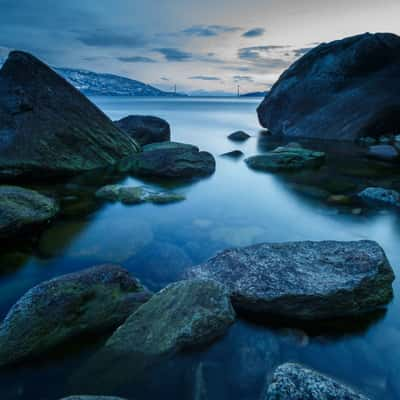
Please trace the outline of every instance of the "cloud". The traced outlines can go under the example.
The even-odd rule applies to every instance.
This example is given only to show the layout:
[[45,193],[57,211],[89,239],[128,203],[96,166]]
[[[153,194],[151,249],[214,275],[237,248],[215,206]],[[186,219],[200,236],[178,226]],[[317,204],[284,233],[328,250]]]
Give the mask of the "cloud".
[[140,35],[134,33],[130,34],[110,32],[105,30],[97,30],[93,32],[82,33],[78,36],[77,40],[88,46],[99,47],[120,47],[137,48],[144,47],[147,41]]
[[156,63],[157,61],[151,58],[142,56],[130,56],[124,57],[126,56],[120,56],[122,57],[117,57],[118,60],[123,62],[132,63]]
[[267,54],[277,50],[283,50],[288,48],[288,46],[254,46],[252,47],[240,48],[238,51],[238,55],[240,59],[247,60],[260,60],[264,58]]
[[251,38],[255,37],[259,37],[265,34],[265,29],[263,28],[254,28],[247,31],[242,34],[242,37]]
[[178,49],[176,48],[156,48],[158,49],[154,49],[154,51],[161,53],[167,61],[171,61],[180,62],[188,61],[192,59],[192,54]]
[[237,82],[246,82],[250,83],[254,82],[253,78],[251,76],[247,76],[238,75],[234,76],[233,77],[234,81]]
[[300,48],[293,50],[294,55],[297,57],[303,56],[304,55],[314,48],[315,47],[303,47],[305,48]]
[[200,76],[195,76],[189,77],[189,79],[194,80],[214,81],[220,81],[221,79],[217,77],[213,76],[208,76],[198,75]]
[[166,81],[170,81],[170,79],[165,77],[160,77],[160,80]]
[[224,33],[230,33],[239,31],[242,28],[232,26],[220,25],[195,25],[185,29],[180,32],[189,36],[208,37],[217,36]]

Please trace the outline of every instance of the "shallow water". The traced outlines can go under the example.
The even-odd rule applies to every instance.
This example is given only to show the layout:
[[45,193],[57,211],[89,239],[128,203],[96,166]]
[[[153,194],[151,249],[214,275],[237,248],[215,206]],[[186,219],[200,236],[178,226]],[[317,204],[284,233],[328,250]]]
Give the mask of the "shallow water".
[[[28,289],[41,281],[99,263],[112,262],[122,264],[151,289],[156,290],[179,278],[185,268],[204,261],[221,249],[267,241],[321,240],[351,240],[370,239],[378,241],[386,252],[396,273],[400,264],[400,215],[393,210],[368,209],[357,202],[349,206],[338,206],[325,201],[329,194],[352,194],[367,185],[373,184],[400,188],[398,173],[390,166],[365,160],[361,155],[363,148],[351,145],[304,143],[310,147],[329,151],[327,163],[321,170],[284,175],[260,173],[249,170],[242,159],[235,161],[218,155],[238,148],[248,157],[276,146],[277,142],[260,131],[255,111],[260,99],[199,98],[154,99],[102,97],[92,99],[114,120],[130,114],[156,115],[168,120],[172,127],[172,140],[195,144],[215,155],[217,163],[216,173],[212,177],[191,182],[166,182],[143,181],[134,177],[119,179],[126,184],[145,185],[155,189],[172,189],[187,196],[184,202],[162,206],[151,204],[128,206],[117,204],[98,204],[93,199],[93,190],[105,183],[104,176],[91,176],[75,178],[64,184],[39,185],[39,189],[60,198],[64,209],[63,216],[53,223],[40,235],[26,239],[24,243],[2,250],[0,265],[0,316],[4,316],[11,305]],[[172,398],[179,399],[195,399],[194,391],[201,375],[210,399],[259,399],[268,376],[277,364],[287,361],[298,361],[331,375],[355,387],[375,399],[400,399],[400,350],[399,281],[394,281],[395,297],[385,313],[373,316],[367,320],[336,322],[329,326],[290,327],[266,320],[259,323],[240,321],[234,325],[226,336],[211,346],[195,353],[181,355],[156,367],[144,378],[128,380],[118,388],[105,387],[102,394],[117,394],[132,399]],[[90,337],[69,344],[47,356],[3,371],[0,377],[0,399],[55,399],[78,392],[69,379],[102,343],[104,337],[97,340]],[[242,145],[227,140],[228,134],[240,128],[253,136]],[[99,377],[94,377],[85,384],[86,392],[97,393]]]

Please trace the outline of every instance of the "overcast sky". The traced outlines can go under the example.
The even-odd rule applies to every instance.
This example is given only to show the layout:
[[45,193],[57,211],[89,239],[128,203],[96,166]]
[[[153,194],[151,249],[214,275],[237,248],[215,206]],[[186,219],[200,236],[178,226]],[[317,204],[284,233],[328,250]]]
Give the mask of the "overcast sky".
[[66,1],[42,0],[0,0],[0,56],[6,56],[10,49],[21,49],[31,52],[53,66],[80,68],[123,75],[149,83],[165,89],[171,89],[175,83],[180,91],[207,90],[233,92],[239,82],[243,92],[266,89],[292,61],[320,42],[329,41],[360,33],[384,31],[400,34],[400,0],[284,0],[70,0]]

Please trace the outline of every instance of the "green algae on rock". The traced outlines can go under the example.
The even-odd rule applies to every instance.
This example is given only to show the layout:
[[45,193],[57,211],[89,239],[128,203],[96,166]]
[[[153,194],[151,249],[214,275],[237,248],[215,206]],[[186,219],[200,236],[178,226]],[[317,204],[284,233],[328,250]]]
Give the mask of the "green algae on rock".
[[96,197],[113,202],[121,202],[125,204],[138,204],[148,202],[158,204],[165,204],[177,202],[185,200],[185,196],[176,193],[168,192],[155,192],[143,187],[131,187],[119,185],[108,185],[99,189],[96,193]]
[[6,237],[14,235],[27,228],[47,223],[50,220],[58,213],[59,209],[58,205],[56,201],[41,194],[35,191],[15,186],[0,186],[0,237]]
[[97,334],[120,325],[133,312],[151,297],[150,292],[146,289],[124,269],[116,265],[101,265],[77,272],[61,276],[42,283],[31,289],[11,308],[0,327],[0,367],[27,358],[40,355],[69,339],[85,333],[93,332]]

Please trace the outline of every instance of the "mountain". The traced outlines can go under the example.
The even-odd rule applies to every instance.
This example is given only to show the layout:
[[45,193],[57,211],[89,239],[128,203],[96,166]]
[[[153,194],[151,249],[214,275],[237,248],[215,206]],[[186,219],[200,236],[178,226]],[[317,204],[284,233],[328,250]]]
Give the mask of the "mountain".
[[184,96],[173,92],[166,92],[141,82],[124,77],[112,74],[107,74],[78,69],[62,68],[54,68],[56,71],[78,89],[86,95],[131,96]]
[[240,95],[240,97],[265,97],[267,95],[268,91],[263,91],[261,92],[253,92]]

